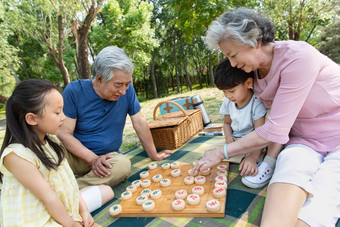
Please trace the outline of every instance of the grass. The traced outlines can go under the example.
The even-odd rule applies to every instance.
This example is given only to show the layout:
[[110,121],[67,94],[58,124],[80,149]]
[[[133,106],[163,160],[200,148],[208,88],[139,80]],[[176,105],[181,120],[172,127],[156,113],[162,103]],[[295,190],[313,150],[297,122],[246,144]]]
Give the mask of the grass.
[[[160,102],[166,100],[172,99],[178,97],[191,96],[199,94],[204,103],[203,104],[212,123],[217,124],[223,124],[223,116],[219,114],[219,110],[224,98],[223,93],[216,88],[203,88],[205,89],[191,91],[179,94],[172,95],[162,98],[154,99],[145,101],[140,103],[142,108],[141,112],[148,122],[153,120],[153,115],[154,107]],[[122,152],[125,152],[136,146],[140,144],[139,140],[132,126],[131,120],[128,116],[126,122],[124,131],[123,142],[121,148]]]
[[[142,109],[141,111],[143,115],[148,122],[153,120],[153,115],[154,107],[160,102],[166,100],[172,99],[178,97],[191,96],[199,94],[204,103],[203,104],[205,108],[212,123],[217,124],[223,124],[223,116],[219,114],[219,109],[222,103],[224,98],[223,93],[216,88],[205,88],[200,90],[195,90],[178,94],[176,94],[161,98],[148,100],[140,102]],[[133,128],[130,117],[127,117],[126,123],[123,136],[123,142],[121,148],[122,152],[126,152],[136,146],[140,145],[140,142]],[[4,136],[5,131],[0,131],[0,146],[1,146]],[[5,118],[5,112],[0,110],[0,119]]]

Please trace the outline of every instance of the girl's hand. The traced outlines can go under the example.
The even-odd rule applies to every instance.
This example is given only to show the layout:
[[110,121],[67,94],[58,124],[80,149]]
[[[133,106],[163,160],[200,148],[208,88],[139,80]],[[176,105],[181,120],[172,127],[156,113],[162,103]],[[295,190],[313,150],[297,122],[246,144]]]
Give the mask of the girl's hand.
[[74,221],[72,225],[72,227],[82,227],[83,226],[80,222]]
[[239,171],[241,171],[240,174],[242,176],[255,176],[257,174],[258,170],[256,162],[256,160],[254,160],[252,156],[246,156],[241,162],[240,164]]
[[88,227],[93,226],[94,222],[95,223],[93,218],[89,212],[87,211],[83,211],[85,212],[80,212],[81,217],[82,215],[83,220],[82,224],[84,224],[81,226]]

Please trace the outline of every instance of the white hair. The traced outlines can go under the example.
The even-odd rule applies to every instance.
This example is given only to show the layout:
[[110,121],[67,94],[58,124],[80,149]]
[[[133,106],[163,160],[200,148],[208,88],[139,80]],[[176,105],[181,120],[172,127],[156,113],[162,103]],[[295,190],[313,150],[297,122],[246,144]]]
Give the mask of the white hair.
[[124,50],[115,46],[108,46],[101,50],[99,53],[95,58],[92,68],[92,72],[93,78],[95,78],[99,75],[103,77],[104,81],[107,82],[113,78],[114,74],[113,75],[113,70],[117,70],[126,72],[133,73],[133,65],[130,59],[124,51]]
[[219,42],[229,39],[239,44],[249,46],[255,48],[259,42],[266,44],[273,41],[275,36],[275,28],[274,24],[269,19],[264,17],[260,14],[245,8],[239,8],[234,11],[228,12],[221,15],[221,16],[211,23],[207,31],[205,39],[209,49],[218,49]]

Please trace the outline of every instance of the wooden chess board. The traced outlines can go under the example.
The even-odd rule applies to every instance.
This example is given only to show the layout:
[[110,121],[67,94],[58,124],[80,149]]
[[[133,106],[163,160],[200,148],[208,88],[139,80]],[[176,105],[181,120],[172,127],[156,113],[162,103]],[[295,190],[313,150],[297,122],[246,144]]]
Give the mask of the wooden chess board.
[[[226,197],[218,199],[213,197],[213,191],[215,187],[215,181],[217,166],[222,164],[227,166],[227,170],[229,170],[229,162],[222,162],[212,168],[210,174],[206,176],[206,183],[200,186],[204,187],[205,192],[201,197],[200,195],[201,200],[199,204],[193,206],[188,204],[185,198],[186,205],[184,209],[180,211],[174,211],[172,208],[172,203],[175,198],[175,192],[178,190],[183,189],[187,191],[188,195],[193,193],[191,191],[193,187],[197,186],[197,184],[186,185],[184,182],[184,178],[188,176],[188,170],[194,167],[190,164],[180,164],[179,168],[182,174],[178,177],[172,177],[170,173],[174,169],[163,170],[160,166],[155,169],[149,170],[149,176],[143,179],[148,179],[152,182],[148,188],[152,190],[160,189],[162,192],[161,198],[154,200],[155,204],[155,208],[151,211],[146,212],[141,208],[143,207],[136,204],[136,199],[140,194],[142,190],[147,188],[138,187],[136,192],[134,192],[131,198],[127,200],[123,200],[119,203],[122,207],[122,212],[116,217],[224,217],[225,213],[225,209]],[[220,209],[216,212],[208,212],[205,206],[206,202],[211,199],[215,199],[219,201],[221,205]],[[161,187],[160,182],[156,183],[152,181],[152,176],[160,174],[165,178],[169,178],[171,181],[171,185],[167,187]]]

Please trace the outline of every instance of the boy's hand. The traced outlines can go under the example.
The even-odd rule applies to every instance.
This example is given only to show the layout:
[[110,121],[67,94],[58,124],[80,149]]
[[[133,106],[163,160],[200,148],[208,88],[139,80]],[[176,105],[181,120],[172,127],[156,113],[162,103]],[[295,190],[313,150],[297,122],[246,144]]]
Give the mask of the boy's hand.
[[241,161],[239,169],[241,177],[242,176],[255,176],[258,172],[257,164],[253,157],[251,156],[247,156]]
[[225,137],[225,140],[227,144],[229,144],[236,141],[236,139],[232,136],[230,137]]

